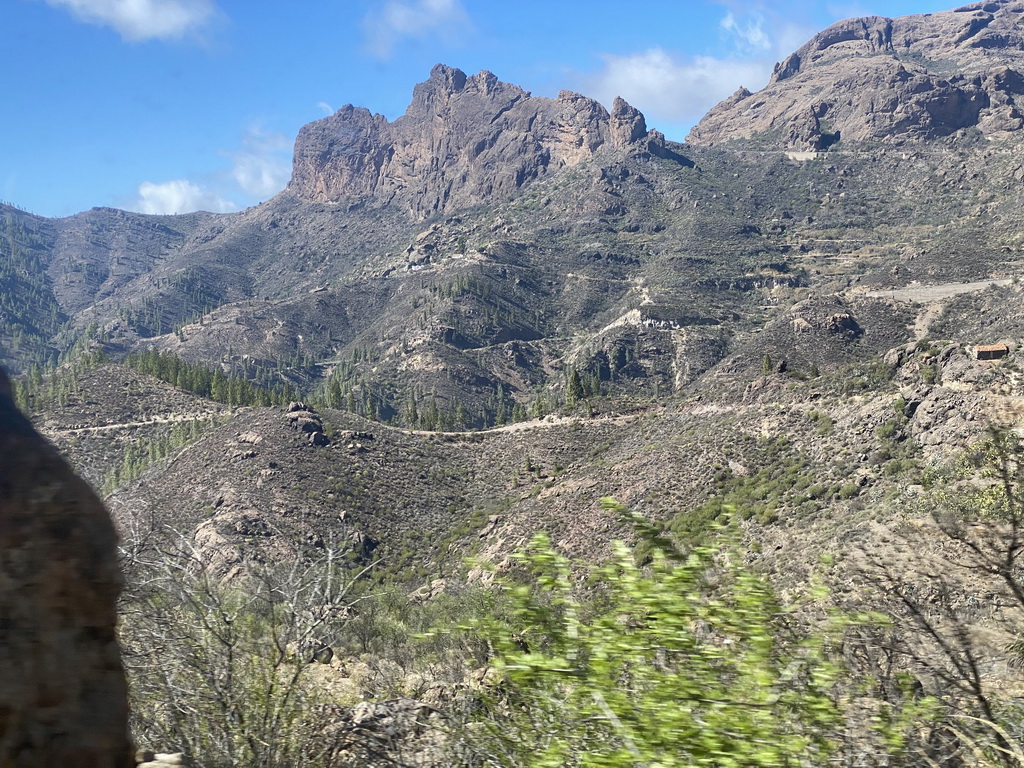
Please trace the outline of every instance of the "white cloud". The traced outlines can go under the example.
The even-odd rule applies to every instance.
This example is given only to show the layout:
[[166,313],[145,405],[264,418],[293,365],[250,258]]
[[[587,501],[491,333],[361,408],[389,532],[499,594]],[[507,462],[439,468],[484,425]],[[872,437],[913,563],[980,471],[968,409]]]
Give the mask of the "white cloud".
[[213,0],[45,0],[50,6],[65,8],[80,20],[97,25],[113,27],[126,41],[138,41],[153,39],[177,39],[198,34],[210,23],[217,13]]
[[161,183],[143,182],[138,189],[138,197],[131,209],[147,214],[170,214],[185,213],[200,210],[223,213],[237,210],[238,206],[232,202],[221,197],[213,191],[183,179],[179,179]]
[[731,0],[718,0],[727,8],[718,25],[732,52],[719,56],[686,56],[657,48],[626,55],[603,55],[603,67],[585,78],[586,91],[608,105],[618,94],[646,114],[652,126],[661,123],[694,124],[712,107],[742,86],[755,92],[767,83],[776,62],[783,60],[810,38],[816,30],[786,18],[762,3]]
[[[820,25],[811,19],[820,3],[807,0],[790,0],[785,4],[760,0],[715,0],[716,3],[725,7],[726,13],[719,23],[725,39],[731,41],[737,55],[741,58],[771,57],[777,61],[787,57],[821,29]],[[836,6],[830,4],[828,12],[836,18]],[[844,0],[853,3],[859,0]],[[798,19],[807,21],[802,23]]]
[[720,22],[720,26],[741,43],[740,47],[758,51],[769,51],[773,46],[768,34],[764,31],[764,18],[759,14],[751,14],[744,24],[738,21],[733,11],[729,11]]
[[226,154],[233,160],[232,175],[238,185],[246,195],[263,199],[267,199],[283,189],[291,175],[291,142],[280,132],[265,132],[259,125],[252,125],[243,136],[241,151]]
[[720,59],[707,56],[696,56],[681,60],[658,47],[640,53],[626,56],[605,55],[603,68],[590,78],[590,93],[607,105],[618,95],[651,118],[670,121],[695,122],[711,107],[743,85],[754,91],[765,84],[772,70],[773,62],[736,59]]
[[389,59],[399,43],[409,39],[420,39],[435,36],[449,43],[456,42],[471,29],[470,19],[459,0],[389,0],[379,11],[371,12],[364,17],[363,24],[367,48],[371,54],[381,59]]
[[230,166],[212,170],[193,180],[181,178],[157,183],[146,181],[139,185],[135,196],[125,202],[125,207],[142,213],[160,215],[186,213],[201,210],[220,213],[232,212],[261,200],[266,200],[282,190],[289,180],[291,172],[291,141],[282,133],[263,129],[258,123],[249,126],[242,136],[240,149],[221,150],[220,155],[230,161]]
[[322,110],[325,116],[333,115],[336,110],[328,103],[324,101],[319,101],[316,105],[318,109]]

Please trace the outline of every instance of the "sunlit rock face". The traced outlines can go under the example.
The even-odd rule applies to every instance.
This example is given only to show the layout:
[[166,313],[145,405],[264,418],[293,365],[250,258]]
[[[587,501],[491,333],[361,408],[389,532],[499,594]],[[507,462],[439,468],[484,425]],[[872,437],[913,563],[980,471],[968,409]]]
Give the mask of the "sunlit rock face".
[[319,202],[339,202],[359,197],[406,207],[414,218],[423,218],[458,208],[508,197],[525,183],[589,159],[603,147],[654,152],[664,145],[664,136],[647,128],[642,114],[618,98],[610,112],[595,100],[565,90],[554,99],[537,97],[484,71],[470,77],[457,69],[438,64],[427,81],[417,85],[406,114],[394,121],[350,105],[301,129],[296,142],[290,192],[301,199]]
[[843,20],[818,34],[776,66],[768,86],[755,94],[743,88],[711,110],[692,131],[687,141],[707,146],[752,139],[793,150],[810,151],[822,150],[841,140],[897,144],[937,139],[968,128],[990,136],[1024,128],[1024,3],[1019,0],[995,0],[975,3],[951,11],[894,18],[868,17]]

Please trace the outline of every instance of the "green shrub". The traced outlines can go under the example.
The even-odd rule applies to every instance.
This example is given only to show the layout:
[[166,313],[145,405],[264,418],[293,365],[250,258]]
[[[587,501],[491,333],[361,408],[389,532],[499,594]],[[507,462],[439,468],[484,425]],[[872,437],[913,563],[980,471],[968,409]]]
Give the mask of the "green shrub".
[[[766,581],[743,566],[744,556],[727,548],[696,548],[684,554],[672,548],[651,547],[648,568],[637,567],[635,553],[620,545],[612,562],[599,566],[568,562],[541,533],[517,559],[531,577],[524,583],[505,581],[501,586],[512,607],[510,619],[481,621],[480,628],[495,651],[494,664],[505,682],[483,697],[462,746],[488,766],[663,767],[824,765],[837,752],[844,726],[840,689],[845,675],[830,649],[844,622],[837,620],[812,632],[798,630],[788,616],[793,607],[784,604]],[[576,587],[580,568],[590,575],[586,582],[602,586],[598,599],[587,601]]]
[[905,423],[905,420],[901,414],[888,420],[875,429],[875,434],[881,440],[891,440],[900,434]]
[[855,497],[859,495],[860,489],[858,486],[852,483],[848,483],[841,487],[838,493],[838,499],[847,500]]

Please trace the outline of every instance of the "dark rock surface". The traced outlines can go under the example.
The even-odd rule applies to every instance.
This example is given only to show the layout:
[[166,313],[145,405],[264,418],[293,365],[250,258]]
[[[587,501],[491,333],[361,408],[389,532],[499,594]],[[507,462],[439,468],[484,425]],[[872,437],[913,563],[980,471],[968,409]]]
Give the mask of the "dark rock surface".
[[84,768],[118,768],[135,765],[127,733],[127,691],[115,634],[115,604],[122,585],[116,557],[117,536],[106,510],[90,488],[76,476],[51,446],[38,435],[12,404],[6,375],[0,372],[0,579],[0,765],[22,767],[72,765]]

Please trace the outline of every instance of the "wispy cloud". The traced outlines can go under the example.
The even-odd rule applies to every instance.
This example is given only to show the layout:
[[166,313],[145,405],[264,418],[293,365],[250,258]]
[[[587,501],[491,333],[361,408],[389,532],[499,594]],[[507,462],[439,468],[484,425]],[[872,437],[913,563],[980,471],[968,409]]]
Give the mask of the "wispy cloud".
[[783,60],[812,38],[820,29],[793,22],[786,22],[778,25],[774,32],[771,52],[776,60]]
[[324,101],[319,101],[316,105],[317,108],[323,111],[325,116],[328,116],[332,114],[336,111],[330,104]]
[[729,50],[722,56],[691,56],[658,48],[625,55],[606,54],[599,69],[584,77],[584,90],[608,105],[618,95],[645,113],[653,125],[663,122],[682,124],[695,124],[711,107],[743,86],[755,91],[766,84],[776,62],[784,58],[806,41],[816,30],[793,22],[757,4],[728,2],[719,26]]
[[177,214],[202,210],[214,212],[230,212],[239,209],[236,204],[220,196],[212,190],[183,179],[179,179],[160,183],[144,182],[139,185],[137,198],[132,208],[139,212],[149,214]]
[[[820,4],[809,0],[792,0],[785,4],[760,0],[714,0],[727,11],[719,23],[725,39],[732,42],[736,55],[743,57],[784,59],[821,29],[821,19],[812,19],[812,11]],[[828,13],[834,21],[844,17],[835,4],[828,6]],[[848,7],[852,8],[859,0],[848,0]],[[786,9],[780,11],[780,5]]]
[[264,131],[259,124],[250,126],[243,137],[241,151],[224,153],[233,160],[232,175],[235,181],[245,194],[249,196],[265,199],[282,190],[289,180],[291,171],[291,154],[292,144],[283,133]]
[[126,41],[142,41],[152,39],[176,39],[199,35],[217,15],[217,8],[211,0],[44,0],[51,6],[66,9],[80,20],[97,25],[113,27]]
[[254,123],[243,132],[239,148],[220,151],[221,156],[230,161],[230,165],[192,179],[181,178],[162,182],[145,181],[138,186],[136,193],[125,202],[125,207],[142,213],[163,215],[185,213],[201,210],[223,213],[236,211],[259,200],[267,200],[285,187],[290,177],[292,143],[283,133],[265,130],[259,123]]
[[436,36],[449,43],[456,42],[471,30],[472,26],[468,15],[459,0],[388,0],[381,9],[369,12],[363,20],[366,48],[374,56],[381,59],[389,59],[398,45],[407,40],[417,40]]
[[739,21],[733,12],[729,11],[720,22],[720,27],[734,37],[739,43],[739,47],[755,51],[766,51],[772,49],[772,43],[764,28],[764,17],[757,13],[749,15],[744,22]]
[[605,104],[620,96],[650,117],[675,122],[695,122],[712,106],[742,85],[755,89],[763,86],[771,72],[772,64],[761,61],[747,61],[739,59],[720,59],[708,56],[678,57],[657,47],[637,54],[623,56],[605,55],[603,68],[591,77],[591,93]]

